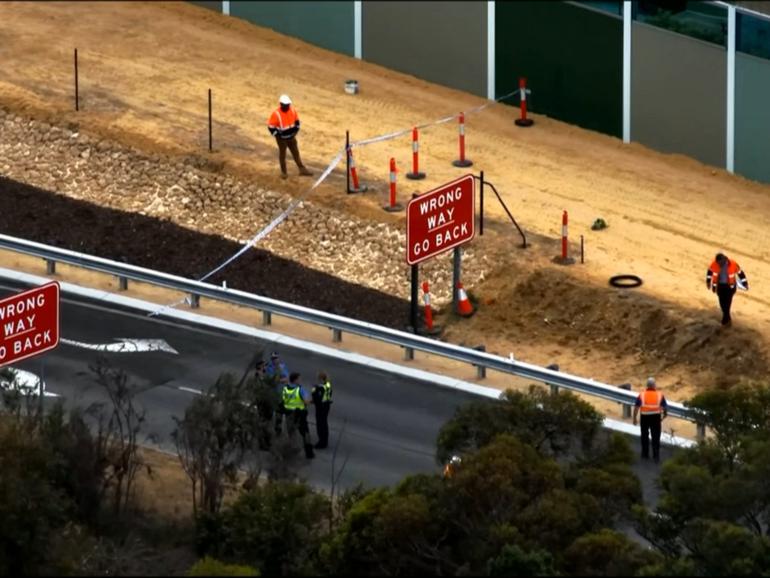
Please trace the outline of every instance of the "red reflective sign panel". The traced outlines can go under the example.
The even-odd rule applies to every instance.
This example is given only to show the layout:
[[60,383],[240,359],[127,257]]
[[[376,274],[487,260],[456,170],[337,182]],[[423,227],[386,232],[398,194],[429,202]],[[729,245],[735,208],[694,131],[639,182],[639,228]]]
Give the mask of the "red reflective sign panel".
[[60,290],[58,282],[53,282],[0,300],[0,366],[19,361],[55,348],[59,342],[59,302]]
[[471,240],[475,233],[475,179],[470,174],[412,199],[407,205],[407,264],[414,265]]

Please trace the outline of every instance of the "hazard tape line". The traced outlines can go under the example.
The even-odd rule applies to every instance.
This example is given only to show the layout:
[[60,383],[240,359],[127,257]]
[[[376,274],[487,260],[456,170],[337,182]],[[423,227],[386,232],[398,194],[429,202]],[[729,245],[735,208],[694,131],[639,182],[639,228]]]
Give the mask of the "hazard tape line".
[[[411,133],[414,128],[409,128],[382,135],[380,135],[357,141],[351,142],[349,147],[359,147],[395,139]],[[513,96],[519,93],[519,89],[478,106],[468,110],[464,115],[469,116],[476,114],[497,103]],[[430,122],[414,126],[420,130],[447,123],[456,119],[458,115],[452,115]]]

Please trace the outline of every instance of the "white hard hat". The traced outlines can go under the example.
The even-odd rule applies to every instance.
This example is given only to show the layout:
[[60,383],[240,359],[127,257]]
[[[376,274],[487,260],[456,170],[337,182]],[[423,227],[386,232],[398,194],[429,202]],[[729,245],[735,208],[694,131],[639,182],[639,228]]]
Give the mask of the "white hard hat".
[[282,94],[279,99],[279,103],[285,105],[289,105],[293,104],[289,96],[285,94]]

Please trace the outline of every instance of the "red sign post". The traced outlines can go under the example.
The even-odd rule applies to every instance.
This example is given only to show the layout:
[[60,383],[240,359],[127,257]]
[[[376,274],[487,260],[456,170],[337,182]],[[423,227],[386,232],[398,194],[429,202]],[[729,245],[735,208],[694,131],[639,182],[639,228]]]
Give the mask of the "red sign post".
[[0,300],[0,366],[20,361],[55,348],[59,342],[59,306],[60,288],[57,281]]
[[467,175],[438,188],[423,194],[409,201],[407,208],[407,264],[414,265],[467,242],[473,239],[475,232],[475,181],[473,175]]

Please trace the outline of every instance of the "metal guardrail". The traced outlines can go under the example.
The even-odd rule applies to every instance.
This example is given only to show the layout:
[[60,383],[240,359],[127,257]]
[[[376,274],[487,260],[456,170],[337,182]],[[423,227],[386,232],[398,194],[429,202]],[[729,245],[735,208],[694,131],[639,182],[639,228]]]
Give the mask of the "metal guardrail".
[[[128,280],[139,281],[190,294],[192,308],[198,307],[200,296],[263,311],[263,324],[269,325],[273,314],[317,325],[325,326],[333,331],[333,341],[341,341],[343,332],[357,335],[402,347],[405,351],[405,359],[412,359],[415,350],[467,363],[480,368],[489,369],[547,384],[555,391],[562,388],[626,405],[634,405],[637,395],[625,389],[477,350],[446,343],[409,333],[316,310],[233,289],[226,288],[77,252],[0,234],[0,248],[46,259],[48,274],[54,274],[57,261],[118,277],[120,289],[127,290]],[[678,403],[668,401],[668,415],[694,422],[693,411]],[[699,438],[704,434],[699,427]]]

